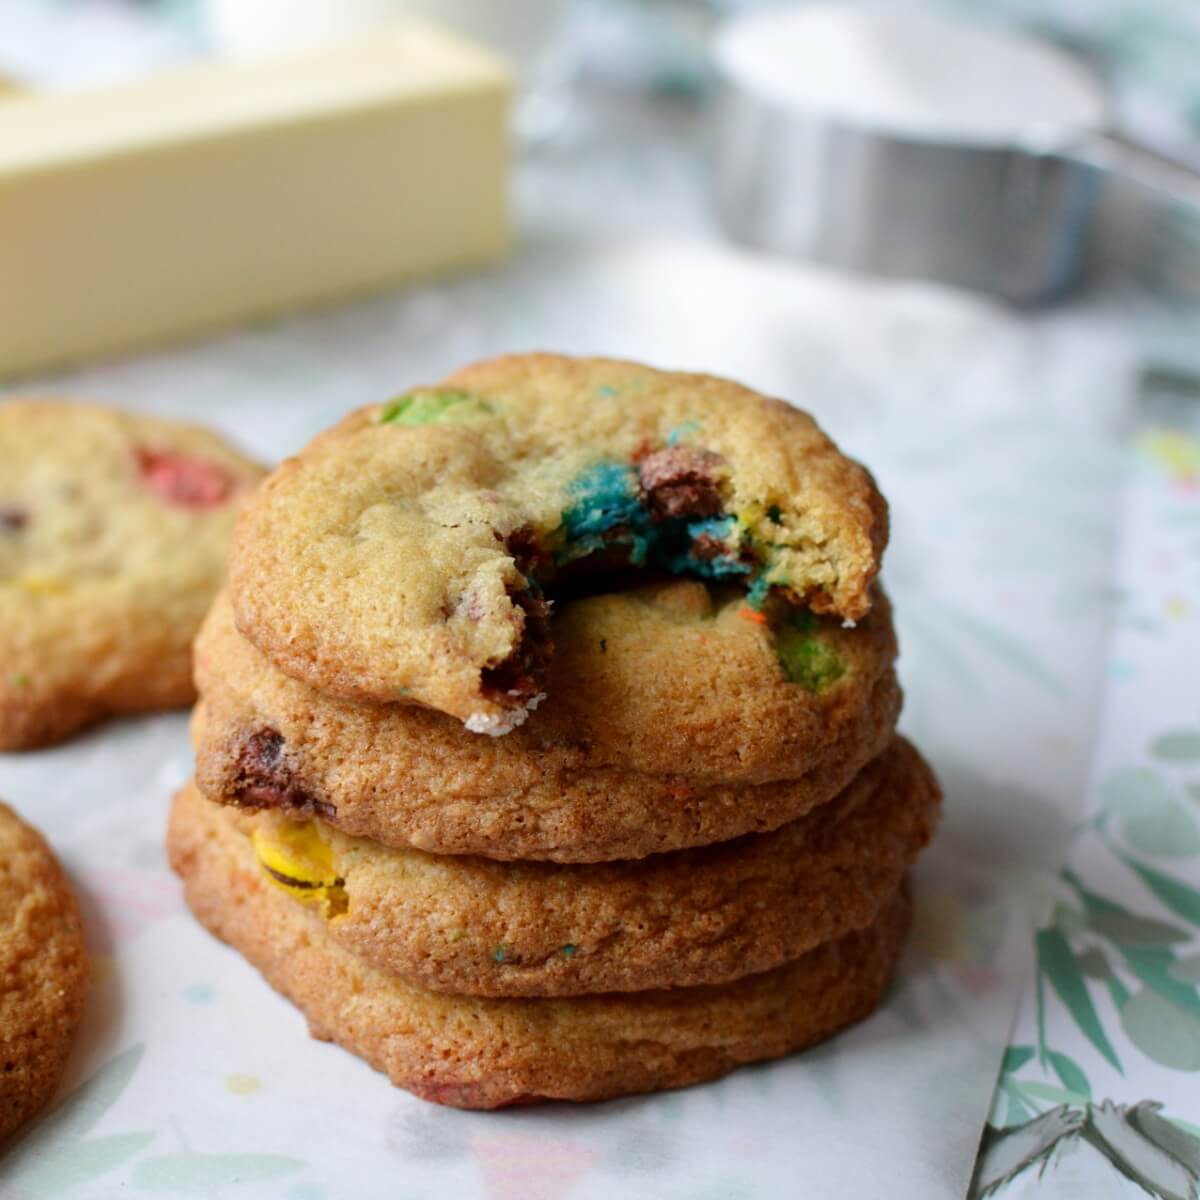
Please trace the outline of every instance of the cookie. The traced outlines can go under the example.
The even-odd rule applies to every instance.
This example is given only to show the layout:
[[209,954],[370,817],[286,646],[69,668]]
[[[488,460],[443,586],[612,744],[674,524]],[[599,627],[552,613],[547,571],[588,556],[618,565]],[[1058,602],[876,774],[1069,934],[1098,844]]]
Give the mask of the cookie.
[[907,895],[898,891],[870,926],[820,946],[783,967],[719,986],[564,998],[471,998],[422,990],[368,964],[333,939],[318,912],[297,903],[263,878],[249,841],[224,822],[202,836],[177,819],[168,838],[172,865],[184,880],[186,899],[200,922],[246,957],[272,986],[303,1010],[316,1037],[337,1042],[421,1097],[455,1107],[488,1109],[553,1099],[584,1101],[681,1086],[716,1078],[745,1063],[781,1056],[816,1042],[869,1014],[878,1004],[898,958],[910,915]]
[[229,565],[237,625],[279,668],[323,691],[374,702],[407,701],[450,713],[475,732],[503,734],[520,724],[545,695],[557,702],[544,683],[553,648],[547,625],[548,596],[584,575],[604,582],[615,568],[641,567],[736,582],[757,608],[769,597],[853,621],[866,616],[887,533],[886,507],[867,471],[843,456],[805,413],[722,379],[666,372],[612,360],[528,354],[479,363],[438,384],[353,413],[275,471],[238,524]]
[[0,402],[0,750],[47,745],[106,715],[186,706],[191,700],[190,643],[220,582],[236,506],[263,472],[209,431],[96,406],[51,399]]
[[330,934],[348,949],[390,973],[430,990],[486,996],[553,996],[718,984],[777,967],[826,942],[872,923],[933,834],[940,805],[939,790],[928,768],[909,744],[899,739],[834,801],[771,834],[751,835],[722,845],[628,862],[567,866],[434,856],[345,837],[318,820],[301,825],[274,814],[240,817],[207,801],[190,785],[176,799],[176,842],[219,836],[232,822],[252,843],[263,876],[325,918]]
[[896,647],[887,601],[878,590],[870,615],[852,630],[835,619],[787,616],[780,628],[748,618],[742,595],[693,580],[566,602],[553,619],[558,648],[547,683],[557,699],[506,738],[472,738],[447,715],[400,704],[382,706],[333,699],[279,672],[235,630],[229,606],[219,599],[196,643],[197,683],[204,699],[193,722],[199,788],[212,800],[322,817],[347,833],[434,852],[575,862],[640,857],[773,829],[833,797],[890,741],[901,699],[893,667]]
[[0,1141],[21,1127],[48,1102],[58,1085],[85,1006],[90,971],[83,944],[78,906],[63,872],[43,838],[8,807],[0,803]]

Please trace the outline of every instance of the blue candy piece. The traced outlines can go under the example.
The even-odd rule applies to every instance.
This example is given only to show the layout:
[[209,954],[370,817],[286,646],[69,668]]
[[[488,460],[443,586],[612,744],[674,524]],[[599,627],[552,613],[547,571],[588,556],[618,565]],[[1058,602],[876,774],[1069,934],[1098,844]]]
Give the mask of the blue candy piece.
[[618,525],[631,523],[643,510],[638,498],[636,475],[631,465],[614,462],[601,462],[590,468],[568,485],[575,502],[562,514],[567,537],[572,541],[603,533]]
[[749,575],[752,566],[739,560],[735,553],[724,552],[712,558],[701,558],[692,552],[695,539],[704,537],[725,543],[734,527],[734,518],[726,516],[655,523],[641,499],[637,473],[633,465],[608,460],[592,466],[568,485],[573,502],[563,513],[565,544],[555,557],[560,562],[573,560],[615,545],[628,546],[633,566],[653,565],[674,573],[716,579]]
[[[631,562],[644,566],[653,536],[649,515],[640,501],[636,472],[630,464],[609,461],[596,464],[574,480],[568,488],[575,501],[562,515],[567,544],[559,556],[560,561],[581,557],[614,544],[631,546]],[[625,531],[617,538],[604,536],[618,527]]]
[[761,610],[767,598],[771,585],[764,572],[756,579],[747,593],[746,602],[753,609],[757,611]]
[[724,516],[686,522],[680,530],[679,523],[672,522],[663,527],[667,534],[666,543],[661,549],[667,552],[660,554],[661,565],[673,573],[686,573],[705,578],[716,579],[748,574],[752,568],[731,553],[724,552],[712,558],[702,558],[694,553],[694,541],[702,537],[724,543],[735,525],[732,517]]

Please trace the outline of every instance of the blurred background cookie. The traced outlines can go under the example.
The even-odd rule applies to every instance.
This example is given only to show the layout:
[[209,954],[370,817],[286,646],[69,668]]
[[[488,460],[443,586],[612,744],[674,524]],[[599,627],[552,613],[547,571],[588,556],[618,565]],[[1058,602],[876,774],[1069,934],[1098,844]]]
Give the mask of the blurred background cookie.
[[258,481],[263,471],[215,434],[201,428],[62,399],[10,400],[0,407],[0,750],[48,745],[107,715],[184,706],[192,700],[190,643],[222,578],[226,545],[238,504]]

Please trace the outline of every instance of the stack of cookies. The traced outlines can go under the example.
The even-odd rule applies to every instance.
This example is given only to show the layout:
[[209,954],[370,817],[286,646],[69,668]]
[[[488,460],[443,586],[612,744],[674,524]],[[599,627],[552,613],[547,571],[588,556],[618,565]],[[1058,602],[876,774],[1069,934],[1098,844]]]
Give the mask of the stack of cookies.
[[900,703],[890,606],[875,580],[886,536],[886,509],[867,472],[841,455],[803,412],[720,379],[658,372],[626,362],[529,355],[476,364],[440,384],[352,414],[275,472],[245,510],[234,538],[228,584],[196,642],[196,778],[176,799],[167,844],[194,913],[306,1013],[313,1035],[338,1042],[422,1097],[470,1109],[554,1099],[587,1100],[695,1083],[814,1043],[872,1011],[891,977],[909,920],[906,875],[937,824],[939,788],[914,748],[894,734]]

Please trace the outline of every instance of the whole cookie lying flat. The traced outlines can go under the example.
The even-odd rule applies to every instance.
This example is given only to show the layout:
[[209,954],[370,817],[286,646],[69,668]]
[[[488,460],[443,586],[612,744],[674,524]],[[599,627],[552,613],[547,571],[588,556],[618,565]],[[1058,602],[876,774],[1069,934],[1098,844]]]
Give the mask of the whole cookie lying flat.
[[715,1078],[744,1063],[781,1056],[818,1041],[869,1014],[879,1002],[899,954],[909,919],[909,902],[902,890],[886,903],[873,925],[821,946],[786,966],[720,986],[554,999],[492,999],[452,996],[419,989],[367,964],[333,939],[315,911],[297,904],[262,878],[248,840],[227,825],[208,837],[184,840],[172,833],[172,865],[184,879],[187,901],[203,925],[243,954],[273,986],[305,1012],[314,1036],[337,1042],[421,1097],[455,1107],[484,1109],[556,1099],[582,1101],[682,1086]]
[[45,841],[8,807],[0,803],[0,1142],[23,1125],[45,1105],[57,1087],[86,1002],[90,970],[83,945],[78,907],[65,876]]
[[773,829],[831,798],[889,743],[901,700],[893,666],[896,650],[888,603],[878,589],[870,615],[853,630],[836,620],[782,611],[777,625],[762,622],[739,593],[690,580],[566,602],[553,619],[558,649],[547,680],[557,699],[504,739],[466,737],[453,717],[401,704],[373,705],[333,699],[279,672],[235,630],[229,606],[218,599],[196,643],[197,683],[203,699],[193,723],[199,788],[213,800],[324,818],[350,834],[437,852],[576,862],[639,857]]
[[240,521],[230,560],[232,598],[239,627],[281,670],[326,692],[374,701],[406,700],[450,713],[474,731],[501,734],[518,725],[542,697],[549,644],[545,590],[618,564],[735,581],[759,604],[769,595],[850,620],[865,617],[887,532],[886,508],[866,470],[841,455],[805,413],[723,379],[666,372],[613,360],[531,355],[497,359],[464,369],[441,384],[351,414],[274,473]]
[[237,503],[260,478],[262,470],[205,430],[89,405],[50,400],[0,402],[0,750],[49,744],[106,715],[183,706],[191,701],[190,643],[223,575],[224,558]]
[[318,820],[301,825],[275,815],[243,817],[207,801],[190,785],[176,797],[170,844],[179,849],[207,838],[220,839],[232,824],[251,842],[264,877],[324,917],[332,938],[381,969],[430,990],[485,996],[556,996],[716,984],[778,967],[821,944],[871,924],[933,834],[941,799],[931,772],[910,745],[900,739],[832,802],[771,834],[748,836],[722,845],[627,862],[568,866],[435,856],[345,837]]

